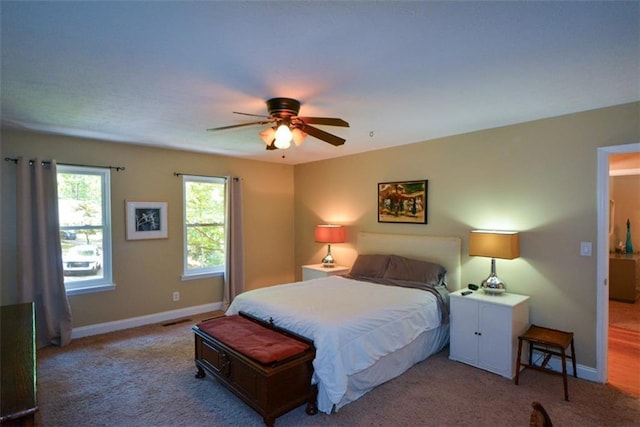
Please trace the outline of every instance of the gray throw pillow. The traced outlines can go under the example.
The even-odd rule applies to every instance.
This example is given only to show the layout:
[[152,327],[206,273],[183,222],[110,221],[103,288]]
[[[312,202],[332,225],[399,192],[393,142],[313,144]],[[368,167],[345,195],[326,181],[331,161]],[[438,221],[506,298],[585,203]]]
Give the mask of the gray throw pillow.
[[377,255],[375,254],[369,255],[359,254],[351,269],[350,275],[355,276],[377,278],[383,278],[389,262],[389,255]]
[[420,282],[432,285],[439,285],[443,282],[446,272],[446,268],[439,264],[431,262],[412,259],[395,255],[390,255],[388,266],[383,278],[390,279],[412,281]]

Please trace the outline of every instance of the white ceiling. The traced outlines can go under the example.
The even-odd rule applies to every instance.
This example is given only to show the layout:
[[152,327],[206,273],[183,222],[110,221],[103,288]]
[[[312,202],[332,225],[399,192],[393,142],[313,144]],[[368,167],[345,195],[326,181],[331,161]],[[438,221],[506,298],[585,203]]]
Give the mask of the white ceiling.
[[[291,164],[296,164],[640,100],[640,2],[414,2],[242,1],[17,2],[1,1],[1,115],[3,127],[213,153]],[[272,97],[292,97],[302,101],[300,115],[340,117],[350,122],[351,128],[317,127],[348,139],[344,146],[335,147],[309,136],[301,147],[266,152],[258,126],[213,133],[204,129],[254,120],[231,112],[266,114],[265,100]]]

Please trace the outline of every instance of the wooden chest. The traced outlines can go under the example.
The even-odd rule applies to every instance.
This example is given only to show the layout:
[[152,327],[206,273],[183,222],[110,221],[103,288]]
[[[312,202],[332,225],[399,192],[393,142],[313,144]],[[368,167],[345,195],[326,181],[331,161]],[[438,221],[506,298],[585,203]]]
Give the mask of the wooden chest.
[[[205,322],[215,322],[220,319],[232,320],[225,316],[204,321],[192,328],[195,335],[195,361],[198,372],[195,377],[203,379],[206,370],[237,396],[261,415],[266,425],[272,427],[275,423],[275,418],[303,404],[307,404],[306,413],[310,415],[317,413],[316,398],[318,389],[311,384],[313,369],[312,363],[315,356],[315,349],[312,342],[275,326],[271,323],[266,323],[242,313],[237,320],[246,322],[247,319],[260,329],[259,336],[277,333],[280,340],[295,340],[297,345],[301,342],[308,345],[306,350],[277,361],[263,363],[237,350],[238,346],[234,345],[233,338],[217,338],[204,331],[211,325]],[[247,341],[245,335],[243,341]]]

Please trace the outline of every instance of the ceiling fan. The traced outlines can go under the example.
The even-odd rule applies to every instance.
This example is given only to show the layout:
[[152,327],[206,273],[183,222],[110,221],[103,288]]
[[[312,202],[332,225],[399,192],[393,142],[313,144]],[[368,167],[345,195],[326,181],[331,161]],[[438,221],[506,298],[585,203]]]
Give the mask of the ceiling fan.
[[300,102],[294,99],[279,97],[266,100],[268,116],[237,112],[232,113],[263,118],[263,120],[208,129],[206,131],[217,131],[255,125],[271,125],[259,134],[265,143],[267,150],[284,149],[289,148],[292,141],[297,146],[301,144],[306,136],[310,135],[335,146],[343,145],[347,140],[310,125],[323,125],[349,127],[349,123],[339,118],[319,117],[299,117]]

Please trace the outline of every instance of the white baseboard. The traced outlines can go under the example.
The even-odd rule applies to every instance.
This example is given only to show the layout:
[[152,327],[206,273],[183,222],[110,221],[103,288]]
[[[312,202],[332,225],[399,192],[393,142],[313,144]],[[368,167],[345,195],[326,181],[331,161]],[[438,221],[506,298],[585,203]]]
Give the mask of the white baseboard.
[[[588,366],[581,365],[577,363],[576,366],[577,374],[578,378],[594,382],[599,382],[596,369]],[[562,373],[562,365],[561,358],[553,355],[546,366],[556,372]],[[539,361],[544,358],[544,354],[538,351],[534,351],[533,358],[534,363],[538,364]],[[573,368],[571,360],[567,359],[567,375],[572,376],[573,374]]]
[[[145,325],[167,321],[222,309],[222,302],[218,302],[197,306],[191,307],[127,319],[99,324],[86,326],[72,329],[72,339],[74,339],[136,327]],[[579,378],[595,382],[598,382],[598,376],[595,368],[577,364],[576,366]],[[560,357],[552,357],[547,366],[557,372],[562,372],[561,362]],[[543,358],[544,354],[534,350],[533,358],[535,362]],[[568,360],[567,363],[567,371],[568,375],[573,375],[572,363]]]
[[222,306],[222,302],[218,302],[197,306],[191,307],[132,318],[81,327],[73,328],[72,335],[72,339],[74,339],[131,328],[144,325],[162,322],[212,311],[221,310]]

